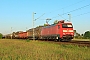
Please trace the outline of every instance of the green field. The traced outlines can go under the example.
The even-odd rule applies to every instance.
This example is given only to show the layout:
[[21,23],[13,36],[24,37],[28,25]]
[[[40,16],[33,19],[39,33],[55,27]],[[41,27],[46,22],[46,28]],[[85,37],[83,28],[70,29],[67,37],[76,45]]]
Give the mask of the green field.
[[1,39],[0,42],[0,60],[90,60],[90,47],[82,47],[70,45],[66,45],[62,44],[62,45],[52,43],[41,41],[33,41],[19,40],[13,40],[5,39]]

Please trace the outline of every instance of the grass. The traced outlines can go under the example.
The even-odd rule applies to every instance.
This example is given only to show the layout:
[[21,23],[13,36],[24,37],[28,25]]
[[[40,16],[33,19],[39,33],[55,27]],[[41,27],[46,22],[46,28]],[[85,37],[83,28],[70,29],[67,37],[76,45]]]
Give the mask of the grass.
[[52,43],[40,41],[30,41],[26,40],[28,41],[22,40],[14,40],[4,39],[0,39],[0,60],[90,60],[90,47],[82,47],[71,45],[63,45],[65,44],[60,45]]

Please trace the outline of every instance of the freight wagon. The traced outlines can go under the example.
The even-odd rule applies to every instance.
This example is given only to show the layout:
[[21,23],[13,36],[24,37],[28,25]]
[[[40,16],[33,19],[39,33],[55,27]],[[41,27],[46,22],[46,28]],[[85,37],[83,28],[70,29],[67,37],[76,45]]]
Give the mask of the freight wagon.
[[[43,26],[39,26],[35,28],[34,29],[34,39],[40,39],[41,35],[41,30]],[[33,39],[33,29],[30,29],[27,31],[27,35],[28,39]]]
[[27,39],[27,32],[22,32],[18,34],[19,39]]

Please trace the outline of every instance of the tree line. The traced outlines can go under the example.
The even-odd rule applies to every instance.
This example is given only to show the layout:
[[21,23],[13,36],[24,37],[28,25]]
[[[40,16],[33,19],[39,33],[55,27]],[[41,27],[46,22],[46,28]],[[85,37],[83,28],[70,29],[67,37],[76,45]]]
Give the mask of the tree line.
[[83,33],[85,34],[79,34],[75,29],[74,31],[74,38],[79,39],[90,39],[90,31],[87,31]]

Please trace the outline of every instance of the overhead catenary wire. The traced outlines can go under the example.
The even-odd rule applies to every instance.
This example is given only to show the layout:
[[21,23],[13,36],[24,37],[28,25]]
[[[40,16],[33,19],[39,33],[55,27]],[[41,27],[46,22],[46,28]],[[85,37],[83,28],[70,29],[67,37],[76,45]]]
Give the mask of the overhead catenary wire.
[[72,6],[83,2],[84,1],[86,0],[82,0],[80,1],[79,1],[73,4],[71,4],[61,9],[64,9]]
[[[75,16],[70,17],[72,18],[75,18],[86,14],[90,14],[90,12],[84,12],[86,13],[82,13]],[[67,19],[68,19],[68,18],[67,17]]]
[[81,16],[87,14],[89,14],[90,12],[86,12],[81,14],[71,17],[73,18]]
[[[59,9],[57,9],[51,12],[47,12],[44,14],[47,14],[45,15],[50,14],[59,10],[63,9],[63,13],[64,13],[64,9],[68,7],[70,7],[83,2],[84,1],[86,0],[81,0],[79,1],[74,3],[67,6],[63,7]],[[58,16],[54,16],[56,17],[51,17],[53,18],[60,17]]]
[[57,14],[61,17],[65,20],[67,20],[59,14]]
[[[64,13],[63,11],[63,13],[58,15],[57,13],[57,16],[51,17],[51,19],[55,19],[56,18],[61,16],[63,19],[64,19],[66,18],[62,15],[65,15],[72,14],[72,12],[75,12],[88,7],[90,6],[90,4],[89,4],[82,6],[78,8],[72,10]],[[83,2],[84,1],[86,0],[82,0],[80,1],[79,1],[73,4],[71,4],[65,7],[59,9],[57,10],[64,9],[65,9],[72,6],[76,5]],[[80,15],[80,16],[86,14],[84,13],[82,14],[80,14],[73,17],[72,15],[72,19],[73,18]],[[45,15],[53,13],[51,12],[47,13],[45,13]],[[44,19],[39,19],[42,20],[46,20]],[[56,9],[55,11],[52,12],[54,12],[57,11]],[[60,15],[60,16],[59,16],[59,15]]]
[[86,5],[81,7],[70,11],[62,14],[62,15],[73,12],[79,10],[80,10],[89,6],[90,6],[90,4],[88,4]]
[[67,8],[75,5],[83,2],[84,1],[86,0],[82,0],[80,1],[79,1],[75,3],[69,5],[61,8],[53,11],[52,12],[48,12],[46,13],[50,13],[49,14],[57,11],[62,9],[66,9]]
[[43,16],[45,13],[43,14],[39,17],[35,19],[35,21]]
[[[73,12],[77,11],[90,6],[90,4],[87,4],[87,5],[77,8],[68,12],[61,14],[60,16],[67,14]],[[53,19],[59,17],[59,16],[54,16],[56,17],[52,17]]]
[[[88,5],[86,5],[76,9],[72,10],[68,12],[65,12],[65,14],[63,10],[63,12],[64,13],[59,15],[61,16],[67,14],[69,14],[70,13],[78,10],[84,8],[88,6],[90,6],[90,4]],[[84,1],[86,0],[81,0],[79,1],[74,3],[64,7],[59,9],[58,10],[63,9],[64,10],[65,8],[70,7],[83,2]],[[52,17],[52,19],[59,17],[59,16],[54,16],[56,17]],[[51,12],[47,12],[49,13],[44,13],[47,14],[53,13]],[[56,9],[55,11],[52,11],[54,12],[57,11]],[[65,18],[65,17],[64,16],[64,18]]]

